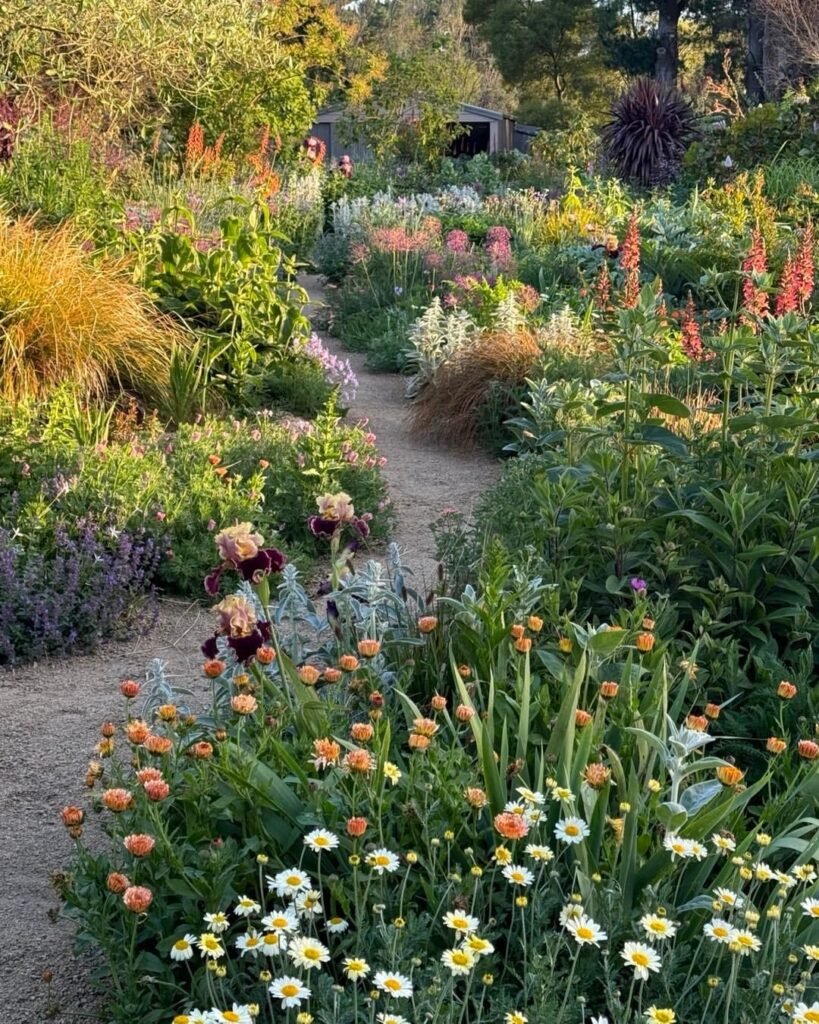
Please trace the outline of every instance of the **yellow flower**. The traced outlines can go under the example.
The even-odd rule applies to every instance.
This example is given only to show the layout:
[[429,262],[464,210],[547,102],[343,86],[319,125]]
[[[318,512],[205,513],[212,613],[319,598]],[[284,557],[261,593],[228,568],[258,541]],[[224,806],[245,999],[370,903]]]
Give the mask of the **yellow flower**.
[[772,841],[772,837],[768,834],[760,832],[756,836],[756,841],[759,846],[766,847],[770,845]]
[[402,772],[393,762],[385,761],[383,768],[384,777],[389,780],[394,786],[402,778]]
[[659,793],[662,788],[661,784],[657,779],[652,779],[648,781],[647,787],[651,793]]
[[650,1006],[646,1012],[646,1019],[654,1024],[675,1024],[677,1019],[675,1013],[672,1009]]
[[497,863],[504,865],[510,864],[512,860],[512,853],[506,847],[500,846],[495,849],[494,858]]
[[519,1011],[508,1011],[504,1017],[504,1024],[528,1024],[528,1019],[525,1014]]

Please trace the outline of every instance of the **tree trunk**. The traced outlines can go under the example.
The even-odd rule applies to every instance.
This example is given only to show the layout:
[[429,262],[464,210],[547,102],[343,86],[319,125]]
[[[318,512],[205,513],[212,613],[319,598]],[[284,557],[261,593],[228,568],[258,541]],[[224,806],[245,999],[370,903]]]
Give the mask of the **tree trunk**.
[[671,84],[676,84],[678,71],[678,29],[680,15],[685,3],[680,0],[659,0],[658,7],[659,20],[656,52],[655,75],[658,80]]
[[747,32],[747,46],[746,91],[749,105],[755,106],[765,101],[764,70],[765,35],[766,18],[765,13],[760,7],[758,0],[750,0],[748,9]]

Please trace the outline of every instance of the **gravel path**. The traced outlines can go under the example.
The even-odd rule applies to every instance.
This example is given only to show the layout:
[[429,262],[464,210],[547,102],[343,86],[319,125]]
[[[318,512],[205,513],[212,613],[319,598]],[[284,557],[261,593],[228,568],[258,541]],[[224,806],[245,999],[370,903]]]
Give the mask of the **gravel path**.
[[[99,1003],[88,982],[89,958],[76,959],[71,951],[72,925],[58,917],[59,903],[51,886],[51,875],[65,868],[70,856],[70,844],[57,813],[64,804],[84,802],[83,775],[102,722],[117,715],[122,705],[116,685],[124,677],[142,678],[147,662],[159,657],[182,685],[195,686],[199,675],[199,644],[210,628],[207,611],[199,606],[165,600],[158,625],[149,636],[129,643],[109,643],[95,654],[32,664],[13,671],[0,671],[0,837],[0,918],[5,924],[6,941],[0,947],[0,1021],[4,1024],[75,1024],[100,1020]],[[334,338],[325,342],[340,355],[349,357],[361,384],[349,418],[367,418],[381,452],[388,460],[385,471],[397,517],[395,537],[421,591],[435,580],[436,567],[429,525],[447,506],[469,513],[476,498],[496,479],[498,466],[489,456],[436,448],[410,437],[404,418],[403,380],[394,375],[372,374],[364,368],[364,357],[346,353]],[[324,301],[318,278],[307,278],[314,312]],[[50,988],[41,981],[44,970],[54,973]]]

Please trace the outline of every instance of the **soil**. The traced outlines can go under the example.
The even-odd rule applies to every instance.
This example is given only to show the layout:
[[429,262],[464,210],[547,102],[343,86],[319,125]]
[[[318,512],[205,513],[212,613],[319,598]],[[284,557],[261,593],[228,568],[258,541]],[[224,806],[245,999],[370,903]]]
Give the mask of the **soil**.
[[[4,921],[7,937],[0,950],[0,1019],[6,1024],[69,1024],[105,1020],[89,976],[95,963],[88,951],[79,957],[72,950],[73,925],[61,917],[51,877],[65,868],[71,856],[71,845],[58,814],[64,804],[86,803],[82,780],[103,720],[119,718],[122,702],[117,685],[124,677],[142,678],[150,660],[161,658],[170,677],[184,686],[196,686],[201,660],[198,646],[209,631],[208,611],[200,605],[164,600],[157,625],[147,637],[127,643],[106,643],[95,654],[43,661],[0,673],[0,881],[0,920]],[[485,454],[438,448],[410,437],[404,413],[403,381],[397,376],[368,372],[362,356],[345,352],[337,339],[323,339],[336,354],[348,357],[359,380],[359,389],[348,419],[366,419],[387,462],[384,470],[396,516],[394,536],[419,591],[429,589],[437,574],[430,526],[446,507],[469,514],[475,501],[498,476],[498,464]],[[319,313],[324,300],[319,278],[306,278],[313,313]],[[49,985],[43,981],[44,971],[54,974]]]

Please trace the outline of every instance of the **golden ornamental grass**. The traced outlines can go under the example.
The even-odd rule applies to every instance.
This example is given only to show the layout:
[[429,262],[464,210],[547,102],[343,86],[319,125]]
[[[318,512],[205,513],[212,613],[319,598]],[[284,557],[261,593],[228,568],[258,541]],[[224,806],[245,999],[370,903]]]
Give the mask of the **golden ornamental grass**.
[[410,412],[412,431],[458,447],[474,447],[478,436],[480,412],[492,386],[496,384],[510,387],[521,384],[530,376],[541,355],[539,338],[529,330],[522,329],[514,332],[484,332],[473,343],[458,350],[437,371],[434,379],[423,391]]
[[169,360],[173,345],[186,342],[183,334],[158,315],[146,295],[129,280],[123,264],[112,261],[93,262],[82,249],[68,225],[52,231],[39,230],[28,220],[0,224],[0,397],[14,402],[43,396],[60,383],[71,381],[83,397],[103,395],[113,384],[129,389],[153,401],[167,389]]

